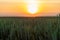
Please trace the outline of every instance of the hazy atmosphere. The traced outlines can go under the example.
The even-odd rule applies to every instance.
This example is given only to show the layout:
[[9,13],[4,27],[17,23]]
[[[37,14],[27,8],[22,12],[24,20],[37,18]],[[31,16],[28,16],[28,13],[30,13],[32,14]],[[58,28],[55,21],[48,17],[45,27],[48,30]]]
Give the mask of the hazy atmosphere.
[[[58,0],[0,0],[0,16],[54,16],[58,14],[59,12],[60,14],[60,1]],[[33,3],[33,7],[32,5]],[[31,12],[31,10],[32,10],[32,11]],[[33,13],[35,14],[32,14]]]

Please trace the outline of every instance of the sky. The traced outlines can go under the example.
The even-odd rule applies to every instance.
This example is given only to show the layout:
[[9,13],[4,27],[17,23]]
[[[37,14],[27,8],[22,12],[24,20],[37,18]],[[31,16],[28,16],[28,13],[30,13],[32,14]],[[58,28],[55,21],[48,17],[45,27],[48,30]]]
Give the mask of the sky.
[[[31,4],[30,5],[32,5],[33,2],[29,0],[0,0],[0,16],[55,16],[60,13],[60,0],[32,0],[35,1],[35,2],[38,7],[37,7],[37,11],[36,14],[32,14],[28,12],[28,10],[27,9],[29,9],[29,8],[27,8],[27,5],[29,5],[29,1]],[[31,9],[31,8],[30,9]]]

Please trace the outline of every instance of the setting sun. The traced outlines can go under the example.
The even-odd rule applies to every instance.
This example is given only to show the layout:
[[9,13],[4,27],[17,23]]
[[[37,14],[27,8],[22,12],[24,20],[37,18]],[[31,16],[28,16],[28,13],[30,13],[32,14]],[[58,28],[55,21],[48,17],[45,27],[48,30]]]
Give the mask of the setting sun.
[[30,14],[35,14],[37,12],[37,8],[35,4],[31,4],[29,5],[28,6],[28,12],[32,13]]
[[31,14],[35,14],[38,10],[38,5],[36,0],[29,0],[29,2],[27,4],[27,11]]

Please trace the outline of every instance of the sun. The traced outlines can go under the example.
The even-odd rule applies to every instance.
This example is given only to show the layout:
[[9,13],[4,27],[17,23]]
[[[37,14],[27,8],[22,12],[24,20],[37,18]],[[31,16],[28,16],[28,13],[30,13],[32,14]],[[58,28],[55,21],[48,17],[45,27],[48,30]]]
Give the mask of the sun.
[[36,0],[29,0],[27,4],[27,11],[31,14],[35,14],[38,10],[38,5]]
[[29,13],[31,14],[35,14],[37,11],[37,5],[33,4],[28,5],[28,9],[27,7]]

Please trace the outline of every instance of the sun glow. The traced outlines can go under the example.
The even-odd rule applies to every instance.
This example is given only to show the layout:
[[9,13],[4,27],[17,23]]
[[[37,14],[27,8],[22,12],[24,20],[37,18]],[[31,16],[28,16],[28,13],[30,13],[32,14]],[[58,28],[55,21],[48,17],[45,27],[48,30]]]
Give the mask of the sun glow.
[[27,11],[31,14],[35,14],[38,10],[38,5],[36,0],[29,0],[29,2],[27,2]]
[[31,4],[29,5],[28,6],[28,12],[32,13],[30,14],[35,14],[37,11],[37,6],[35,4]]

